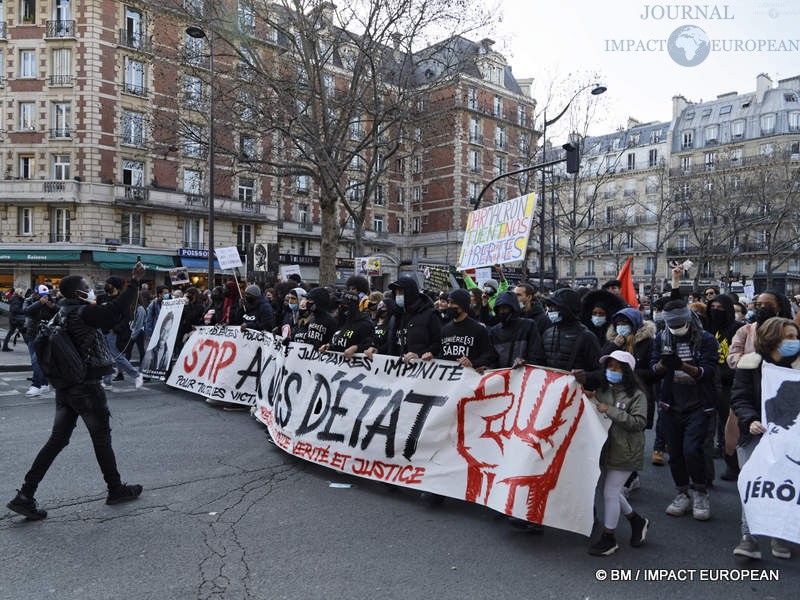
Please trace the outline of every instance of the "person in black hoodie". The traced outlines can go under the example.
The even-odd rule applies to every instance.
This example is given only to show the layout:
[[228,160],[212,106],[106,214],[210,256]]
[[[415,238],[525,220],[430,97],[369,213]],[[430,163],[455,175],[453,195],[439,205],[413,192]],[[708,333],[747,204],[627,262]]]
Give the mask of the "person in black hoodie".
[[514,292],[519,302],[519,306],[521,311],[520,317],[531,319],[536,322],[540,334],[551,325],[541,302],[535,296],[535,290],[533,286],[528,283],[521,283],[514,288]]
[[78,352],[87,361],[85,380],[75,385],[57,390],[55,400],[56,409],[53,427],[49,439],[38,453],[17,494],[7,505],[9,509],[32,520],[45,519],[47,512],[39,508],[34,496],[40,483],[56,457],[67,445],[80,416],[90,433],[96,457],[108,489],[106,504],[116,504],[136,499],[142,493],[142,486],[123,484],[117,469],[115,455],[111,443],[110,415],[105,394],[99,380],[113,371],[113,360],[101,331],[111,329],[130,318],[129,308],[136,298],[145,269],[141,262],[137,262],[133,270],[131,281],[124,292],[102,305],[94,304],[94,292],[84,278],[74,275],[62,278],[59,289],[64,297],[60,305],[62,321]]
[[725,426],[730,413],[730,405],[731,389],[734,379],[734,371],[727,363],[728,354],[735,333],[743,324],[736,321],[733,303],[732,299],[726,295],[716,295],[708,302],[707,319],[707,331],[714,335],[720,347],[719,356],[719,380],[716,387],[718,392],[716,419],[714,430],[716,437],[715,454],[725,459],[726,469],[720,478],[727,481],[736,481],[738,477],[739,467],[736,453],[730,454],[725,453]]
[[393,325],[388,334],[388,351],[390,355],[402,357],[405,362],[418,359],[426,352],[430,352],[434,355],[438,355],[440,349],[441,331],[441,322],[434,309],[432,301],[426,296],[420,293],[417,282],[412,277],[401,277],[389,286],[393,294],[393,299],[396,309]]
[[244,312],[242,325],[244,328],[270,332],[274,328],[275,322],[272,307],[263,295],[259,286],[255,285],[250,285],[246,287],[244,298]]
[[368,303],[367,298],[360,300],[357,292],[347,290],[342,294],[339,312],[344,320],[342,324],[333,334],[329,343],[323,345],[319,348],[320,352],[335,351],[343,353],[345,358],[349,358],[358,353],[364,352],[373,345],[374,326],[367,311]]
[[628,306],[622,297],[609,291],[603,289],[589,292],[584,295],[582,300],[581,321],[597,338],[601,347],[607,342],[606,335],[612,323],[612,317],[617,313]]
[[496,366],[500,368],[516,368],[526,364],[539,365],[544,364],[545,358],[538,326],[534,320],[520,316],[520,302],[517,294],[507,291],[499,294],[495,301],[494,311],[499,322],[489,329],[489,338],[497,357]]
[[17,288],[14,291],[9,300],[9,328],[3,343],[2,351],[7,352],[14,351],[9,345],[9,342],[16,331],[17,335],[24,331],[24,324],[25,318],[22,309],[24,301],[24,290]]
[[447,310],[451,319],[441,330],[441,342],[439,352],[435,355],[429,351],[422,355],[422,360],[430,360],[434,357],[458,362],[462,366],[480,371],[493,367],[496,358],[489,337],[488,331],[484,325],[468,316],[470,293],[463,289],[456,289],[448,294],[448,305]]
[[301,303],[300,313],[301,320],[306,322],[294,333],[293,341],[307,343],[318,349],[322,346],[329,343],[334,333],[338,328],[337,320],[330,314],[330,295],[326,288],[318,287],[308,291],[305,299]]
[[565,288],[558,290],[545,300],[548,317],[552,324],[542,335],[546,367],[568,371],[575,371],[574,376],[581,383],[585,383],[585,372],[597,369],[601,354],[598,339],[577,319],[581,309],[579,297],[575,290]]

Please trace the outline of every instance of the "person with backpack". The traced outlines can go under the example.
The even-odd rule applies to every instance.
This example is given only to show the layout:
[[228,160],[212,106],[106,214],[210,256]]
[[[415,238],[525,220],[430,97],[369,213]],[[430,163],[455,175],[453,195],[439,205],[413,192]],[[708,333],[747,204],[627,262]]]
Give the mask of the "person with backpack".
[[[24,331],[24,325],[25,317],[22,309],[24,301],[24,290],[21,288],[16,288],[8,301],[9,307],[9,328],[3,343],[2,352],[12,352],[14,350],[8,345],[15,333],[18,335]],[[17,345],[15,340],[14,345]]]
[[[73,371],[81,371],[80,381],[56,389],[54,424],[49,438],[36,457],[15,497],[7,504],[7,508],[32,520],[44,519],[48,513],[39,507],[35,497],[38,487],[56,457],[68,445],[79,416],[84,421],[92,440],[96,457],[108,489],[106,503],[112,505],[136,499],[142,493],[142,486],[124,484],[117,469],[115,454],[111,444],[110,414],[105,393],[99,380],[112,372],[114,362],[100,330],[110,330],[121,323],[127,324],[130,319],[129,308],[135,301],[139,286],[145,270],[140,261],[133,268],[132,279],[124,292],[102,305],[94,304],[94,291],[83,277],[76,275],[65,276],[60,283],[60,290],[64,298],[60,305],[58,318],[81,363],[74,366]],[[63,360],[65,353],[55,353],[51,359],[57,356]],[[42,347],[41,340],[37,340],[37,349]]]
[[23,304],[23,312],[25,316],[25,328],[28,336],[27,340],[33,374],[32,383],[25,395],[29,397],[36,397],[51,391],[48,381],[38,362],[33,346],[40,324],[48,322],[59,311],[52,297],[51,291],[47,286],[42,284],[37,287],[35,292],[28,297]]

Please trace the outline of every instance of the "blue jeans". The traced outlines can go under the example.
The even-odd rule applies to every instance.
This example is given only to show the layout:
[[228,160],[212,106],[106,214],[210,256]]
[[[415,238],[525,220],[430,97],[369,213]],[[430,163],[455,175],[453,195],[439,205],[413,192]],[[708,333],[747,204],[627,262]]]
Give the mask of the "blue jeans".
[[669,464],[674,482],[677,488],[681,490],[688,490],[691,479],[692,486],[704,491],[707,483],[704,450],[704,443],[709,431],[709,414],[703,412],[702,407],[689,412],[676,412],[672,410],[663,410],[659,418],[663,423],[663,430],[669,451]]
[[31,364],[33,373],[32,382],[32,386],[41,387],[48,384],[47,380],[39,365],[33,346],[35,334],[31,333],[28,337],[27,344],[31,360]]
[[[119,371],[127,374],[135,378],[141,373],[131,364],[124,354],[117,349],[116,340],[116,333],[110,332],[105,334],[105,338],[110,352],[115,361],[116,366]],[[103,377],[103,383],[107,385],[111,383],[112,379],[111,375],[107,375]]]

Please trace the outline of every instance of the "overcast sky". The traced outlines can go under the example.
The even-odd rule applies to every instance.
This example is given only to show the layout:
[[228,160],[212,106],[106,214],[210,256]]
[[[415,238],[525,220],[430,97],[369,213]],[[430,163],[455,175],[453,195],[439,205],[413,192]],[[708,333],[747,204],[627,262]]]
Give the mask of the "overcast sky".
[[[800,0],[730,0],[725,4],[707,4],[710,10],[716,6],[720,15],[733,18],[701,20],[640,18],[648,6],[648,15],[659,15],[667,4],[649,4],[628,0],[571,0],[563,2],[552,0],[494,0],[500,3],[502,20],[490,35],[497,41],[495,48],[507,56],[517,78],[536,78],[534,95],[541,103],[551,81],[561,85],[560,97],[551,102],[551,112],[559,111],[578,87],[598,71],[608,89],[589,133],[598,134],[612,131],[632,116],[642,121],[671,120],[671,96],[681,94],[691,101],[709,100],[729,91],[746,92],[754,90],[756,75],[764,71],[775,80],[800,74],[800,51],[712,51],[702,63],[693,67],[679,66],[665,49],[634,52],[614,51],[607,40],[666,41],[677,28],[686,25],[698,26],[713,40],[741,40],[744,44],[757,40],[793,41],[800,45]],[[659,42],[649,42],[652,49]]]

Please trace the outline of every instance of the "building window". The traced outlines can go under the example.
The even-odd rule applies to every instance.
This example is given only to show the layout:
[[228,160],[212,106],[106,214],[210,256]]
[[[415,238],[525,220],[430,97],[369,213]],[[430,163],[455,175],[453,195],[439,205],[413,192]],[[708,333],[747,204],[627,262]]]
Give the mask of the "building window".
[[682,157],[681,158],[681,168],[683,173],[687,173],[691,172],[691,162],[692,164],[691,156],[684,156]]
[[255,138],[247,136],[241,136],[239,142],[239,150],[241,159],[248,160],[256,159],[256,142]]
[[125,57],[124,86],[124,91],[129,94],[140,96],[146,95],[144,65],[141,61],[135,60],[129,57]]
[[766,272],[767,270],[767,259],[757,259],[756,264],[756,271],[759,272]]
[[183,247],[193,249],[201,249],[203,245],[202,237],[203,233],[203,220],[199,218],[184,218],[184,234]]
[[658,149],[650,149],[648,155],[648,167],[656,167],[658,163]]
[[661,134],[662,136],[661,130],[654,130],[650,132],[650,143],[653,144],[660,143],[661,141]]
[[32,179],[34,176],[34,155],[20,155],[18,165],[19,163],[19,175],[20,179]]
[[412,222],[412,233],[417,234],[421,232],[421,221],[420,217],[413,217]]
[[124,33],[126,46],[136,48],[141,48],[143,44],[143,21],[141,12],[130,7],[125,6],[125,28]]
[[494,176],[498,176],[505,172],[505,157],[501,156],[496,156],[494,160]]
[[50,80],[50,85],[56,86],[67,85],[71,85],[72,81],[72,50],[68,48],[61,48],[52,50],[52,72]]
[[144,114],[125,110],[123,113],[123,121],[122,119],[123,130],[122,143],[126,145],[140,147],[144,145]]
[[405,233],[404,220],[402,217],[397,217],[396,222],[396,233],[402,234]]
[[706,152],[704,155],[704,164],[706,170],[713,170],[715,166],[716,158],[716,152]]
[[51,209],[51,242],[70,242],[70,226],[71,218],[69,209],[59,208]]
[[307,175],[300,175],[296,177],[296,192],[302,194],[307,194],[309,191],[309,183],[310,177]]
[[503,101],[502,97],[498,96],[494,96],[493,113],[495,117],[502,118],[503,116]]
[[206,38],[195,38],[187,34],[186,33],[184,46],[185,48],[186,61],[190,66],[203,67],[206,62],[209,55],[209,52],[206,46]]
[[630,170],[634,170],[636,167],[636,158],[635,153],[632,153],[632,152],[627,154],[627,169]]
[[22,236],[29,236],[33,235],[33,209],[30,207],[18,207],[18,234]]
[[481,172],[480,163],[480,153],[476,150],[470,150],[469,153],[469,160],[468,158],[470,172],[477,173]]
[[144,244],[143,233],[143,217],[142,213],[132,212],[123,212],[121,216],[121,244],[143,246]]
[[253,6],[251,0],[239,0],[238,5],[238,23],[240,31],[250,34],[254,31],[255,23],[255,18]]
[[745,126],[745,119],[737,120],[731,123],[731,134],[733,138],[740,138],[744,136]]
[[422,169],[422,161],[420,156],[415,156],[413,157],[412,166],[412,173],[416,174],[421,173]]
[[203,129],[201,125],[193,123],[187,123],[185,125],[183,145],[183,152],[186,157],[193,158],[203,158]]
[[688,149],[693,147],[693,130],[687,130],[682,133],[682,149]]
[[202,194],[202,175],[200,171],[189,169],[185,169],[183,175],[183,189],[184,193],[196,195]]
[[416,203],[420,203],[422,198],[422,194],[421,187],[416,185],[413,189],[413,202]]
[[468,182],[468,200],[470,204],[474,204],[476,202],[479,192],[479,184],[475,182]]
[[381,184],[376,186],[375,195],[375,205],[380,206],[384,206],[386,202],[386,192],[385,185]]
[[373,230],[378,233],[384,232],[384,218],[381,216],[373,217]]
[[237,239],[236,246],[239,252],[243,254],[247,253],[252,243],[253,236],[252,233],[253,226],[250,224],[237,224]]
[[251,206],[254,200],[255,182],[253,178],[239,178],[238,182],[237,193],[239,201],[244,205],[242,207]]
[[789,131],[794,132],[800,131],[800,111],[790,111],[788,114],[788,121]]
[[304,226],[308,225],[310,220],[309,217],[309,205],[304,203],[297,205],[297,219],[300,224]]
[[759,152],[760,156],[765,157],[770,157],[773,153],[774,147],[772,143],[767,143],[759,145]]
[[588,261],[587,259],[586,275],[589,276],[593,276],[596,274],[595,271],[595,262],[593,259],[589,259]]
[[677,247],[678,251],[683,252],[688,250],[688,234],[680,234],[677,239]]
[[142,187],[144,184],[144,166],[142,162],[127,160],[122,160],[122,181],[123,185],[137,187]]
[[518,123],[521,127],[526,125],[526,108],[524,105],[520,105],[519,104],[517,113],[518,115]]
[[19,55],[19,78],[37,78],[36,50],[20,50]]
[[480,126],[480,120],[476,117],[470,117],[469,134],[469,141],[472,143],[481,143]]
[[357,180],[349,180],[348,183],[347,192],[349,201],[353,202],[357,202],[361,201],[362,193],[361,182]]
[[203,86],[201,79],[194,76],[186,76],[184,79],[184,89],[183,87],[186,108],[199,111],[204,109]]
[[742,159],[743,153],[743,148],[735,148],[730,151],[730,162],[735,165],[740,163]]
[[704,129],[705,141],[706,144],[717,144],[719,137],[719,125],[709,125]]
[[70,125],[71,117],[71,105],[67,102],[58,102],[53,104],[51,138],[69,138],[71,135]]
[[496,129],[495,142],[496,149],[501,150],[506,150],[506,134],[505,127],[498,125]]
[[469,109],[473,110],[477,110],[478,106],[478,102],[477,89],[473,87],[469,87],[467,91],[467,104]]
[[24,24],[34,24],[36,20],[36,0],[21,0],[20,7],[20,12],[21,22]]
[[52,176],[54,180],[60,180],[62,181],[70,179],[70,155],[66,154],[56,154],[52,156]]
[[766,114],[761,116],[760,120],[761,134],[770,134],[774,132],[775,128],[775,121],[776,117],[774,113]]
[[398,188],[397,191],[397,204],[402,207],[405,203],[404,196],[404,189],[402,188]]
[[19,102],[19,123],[20,131],[35,131],[36,127],[35,114],[35,103],[31,102]]
[[656,259],[651,256],[645,258],[645,264],[644,275],[651,275],[655,273],[656,265]]

